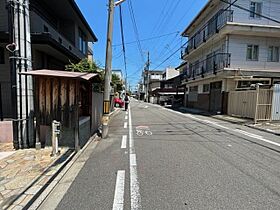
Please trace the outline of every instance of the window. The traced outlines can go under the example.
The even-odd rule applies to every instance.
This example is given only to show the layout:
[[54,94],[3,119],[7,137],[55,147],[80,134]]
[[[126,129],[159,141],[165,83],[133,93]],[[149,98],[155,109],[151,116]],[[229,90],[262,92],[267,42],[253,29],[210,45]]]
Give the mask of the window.
[[4,56],[5,52],[3,47],[0,47],[0,64],[5,64],[5,54]]
[[268,49],[268,62],[279,62],[279,47],[270,46]]
[[198,86],[191,86],[190,88],[190,92],[198,92]]
[[87,54],[87,45],[86,36],[79,28],[79,49],[83,54]]
[[262,4],[261,2],[257,2],[251,1],[250,6],[250,17],[253,18],[260,18],[260,16],[262,13]]
[[257,45],[248,45],[247,48],[247,60],[250,61],[258,61],[259,53],[259,46]]
[[237,89],[246,89],[251,88],[251,86],[259,83],[265,85],[269,85],[270,83],[270,81],[268,80],[257,80],[251,81],[253,80],[249,81],[251,80],[245,80],[241,81],[238,81],[237,85]]
[[203,90],[204,94],[205,92],[209,92],[210,90],[210,85],[208,84],[204,84],[203,86]]

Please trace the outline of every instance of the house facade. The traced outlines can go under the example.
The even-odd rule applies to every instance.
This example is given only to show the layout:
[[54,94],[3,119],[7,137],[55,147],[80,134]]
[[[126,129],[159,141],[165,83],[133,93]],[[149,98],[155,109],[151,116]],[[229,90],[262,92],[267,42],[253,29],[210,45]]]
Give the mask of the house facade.
[[93,53],[88,48],[88,42],[97,42],[97,38],[82,14],[74,0],[62,0],[58,1],[50,0],[21,0],[17,1],[0,1],[0,84],[1,88],[0,101],[0,117],[1,115],[0,129],[8,129],[10,134],[5,140],[13,138],[17,148],[33,146],[35,141],[33,133],[33,115],[34,111],[33,92],[33,82],[31,76],[21,75],[22,72],[41,69],[64,70],[66,64],[79,62],[81,59],[86,58]]
[[230,1],[210,0],[185,30],[183,31],[182,36],[187,38],[187,45],[185,45],[182,56],[183,62],[179,67],[180,71],[185,75],[184,83],[187,97],[185,103],[187,107],[201,109],[216,113],[226,113],[227,109],[228,95],[229,91],[250,89],[253,84],[260,83],[268,86],[280,81],[280,66],[279,59],[280,37],[280,24],[272,19],[279,19],[280,6],[280,2],[276,0],[246,0]]

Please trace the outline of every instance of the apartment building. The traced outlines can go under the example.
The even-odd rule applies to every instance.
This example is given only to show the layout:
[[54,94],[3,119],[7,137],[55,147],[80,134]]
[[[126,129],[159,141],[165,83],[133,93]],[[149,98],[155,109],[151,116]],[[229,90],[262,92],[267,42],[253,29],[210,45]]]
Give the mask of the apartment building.
[[260,83],[268,86],[280,81],[280,65],[279,61],[280,31],[279,17],[280,9],[280,1],[276,0],[241,0],[235,1],[231,0],[209,0],[205,6],[183,32],[182,36],[187,38],[187,44],[184,48],[182,56],[183,62],[178,68],[185,76],[184,83],[187,95],[185,103],[187,107],[195,108],[217,113],[227,113],[228,92],[234,90],[244,90],[252,88],[253,84]]
[[32,129],[28,128],[28,124],[32,122],[33,108],[33,82],[31,76],[22,76],[21,72],[40,69],[64,70],[66,65],[71,62],[75,63],[91,55],[93,50],[88,49],[88,43],[93,43],[97,41],[97,38],[76,4],[74,0],[62,0],[58,1],[52,0],[21,0],[15,1],[0,1],[0,94],[0,127],[10,131],[11,135],[5,138],[11,139],[13,135],[14,142],[21,138],[23,148],[27,146],[25,140],[29,138],[29,142],[34,142]]

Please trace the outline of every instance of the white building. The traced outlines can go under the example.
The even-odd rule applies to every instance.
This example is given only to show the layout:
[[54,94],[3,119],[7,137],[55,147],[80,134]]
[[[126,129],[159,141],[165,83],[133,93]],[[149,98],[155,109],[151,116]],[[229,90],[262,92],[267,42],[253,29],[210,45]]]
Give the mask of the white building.
[[[252,83],[261,83],[269,85],[278,82],[280,78],[279,47],[280,47],[280,24],[271,19],[280,20],[280,0],[238,0],[231,7],[230,3],[235,1],[226,0],[228,3],[218,0],[210,0],[186,29],[183,31],[182,36],[188,38],[188,43],[182,56],[184,63],[180,66],[180,70],[186,75],[186,80],[185,84],[187,93],[186,104],[189,107],[201,109],[216,112],[227,112],[228,91],[239,89],[249,89]],[[262,16],[267,16],[271,18],[270,20]]]
[[168,80],[173,78],[179,75],[180,72],[174,68],[170,67],[167,67],[164,72],[162,76],[163,78],[163,80]]

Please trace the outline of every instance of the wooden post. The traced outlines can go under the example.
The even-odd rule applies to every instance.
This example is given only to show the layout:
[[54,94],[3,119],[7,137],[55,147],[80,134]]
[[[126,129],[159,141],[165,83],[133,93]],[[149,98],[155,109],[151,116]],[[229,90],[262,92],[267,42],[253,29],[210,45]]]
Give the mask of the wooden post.
[[79,81],[76,81],[75,86],[75,108],[76,106],[75,113],[76,111],[75,116],[76,116],[75,123],[75,127],[74,131],[75,135],[75,150],[77,153],[80,149],[79,140]]

